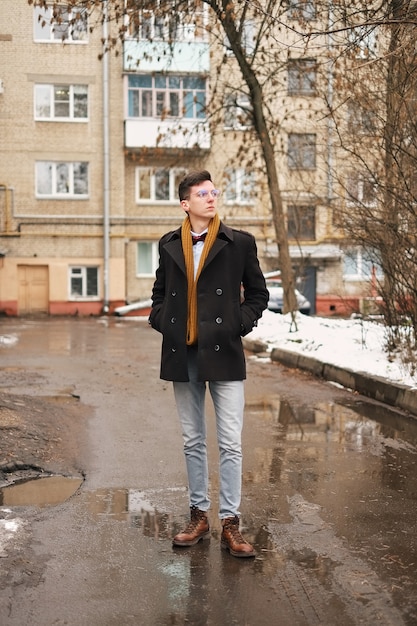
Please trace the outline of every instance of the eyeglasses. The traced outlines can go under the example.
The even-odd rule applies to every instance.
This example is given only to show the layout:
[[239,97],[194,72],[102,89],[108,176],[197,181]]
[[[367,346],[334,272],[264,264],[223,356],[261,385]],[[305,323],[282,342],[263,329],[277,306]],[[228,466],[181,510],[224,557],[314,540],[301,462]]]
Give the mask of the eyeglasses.
[[202,189],[204,190],[200,190],[194,194],[192,194],[202,199],[206,199],[210,194],[213,198],[217,198],[221,195],[221,191],[217,189],[213,189],[209,191]]

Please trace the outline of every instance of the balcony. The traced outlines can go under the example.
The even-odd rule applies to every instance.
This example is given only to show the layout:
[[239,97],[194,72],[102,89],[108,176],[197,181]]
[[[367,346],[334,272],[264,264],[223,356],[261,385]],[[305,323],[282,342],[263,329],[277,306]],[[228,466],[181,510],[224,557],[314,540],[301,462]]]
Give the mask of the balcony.
[[125,120],[125,147],[132,150],[139,150],[143,148],[160,148],[168,150],[209,150],[211,141],[210,138],[210,132],[208,123],[182,119],[178,121],[174,120],[166,121],[146,118],[147,119],[131,119]]
[[161,41],[150,42],[146,41],[126,40],[124,44],[124,51],[123,68],[125,72],[162,72],[208,74],[210,69],[210,64],[209,45],[207,42],[195,41],[187,41],[175,42],[171,44]]

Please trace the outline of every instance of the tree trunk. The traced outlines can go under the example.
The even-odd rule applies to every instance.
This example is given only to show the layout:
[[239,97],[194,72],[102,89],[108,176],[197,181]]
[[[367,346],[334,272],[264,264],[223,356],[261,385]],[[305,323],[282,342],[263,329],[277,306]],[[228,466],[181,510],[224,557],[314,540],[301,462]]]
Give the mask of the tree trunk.
[[[382,266],[384,274],[384,286],[383,286],[385,322],[387,326],[394,327],[398,324],[396,305],[397,282],[396,277],[396,256],[399,252],[395,236],[398,231],[398,210],[395,190],[398,183],[398,166],[395,156],[395,146],[399,111],[401,96],[398,90],[398,85],[401,81],[399,57],[396,52],[402,44],[401,39],[402,25],[393,23],[390,28],[390,40],[387,58],[386,100],[386,120],[384,130],[384,153],[385,181],[384,202],[382,207],[384,228],[382,236],[384,240],[380,248]],[[393,0],[391,6],[393,20],[400,19],[403,9],[403,0]]]
[[237,28],[233,4],[230,0],[222,0],[221,8],[215,0],[205,0],[217,15],[222,25],[238,64],[243,78],[249,90],[250,101],[253,109],[253,119],[255,131],[260,143],[265,164],[271,204],[272,217],[276,236],[281,277],[284,291],[284,313],[292,312],[294,322],[294,315],[297,310],[297,300],[295,294],[295,280],[289,250],[287,231],[277,170],[274,150],[264,111],[264,101],[262,88],[253,69],[247,60],[241,36]]

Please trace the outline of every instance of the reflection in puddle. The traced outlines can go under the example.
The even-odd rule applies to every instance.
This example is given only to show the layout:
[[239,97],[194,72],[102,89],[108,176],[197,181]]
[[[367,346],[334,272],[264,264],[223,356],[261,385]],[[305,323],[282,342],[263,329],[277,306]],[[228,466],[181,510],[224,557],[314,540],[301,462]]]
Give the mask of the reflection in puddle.
[[358,512],[357,507],[369,507],[371,502],[380,503],[375,513],[378,518],[382,513],[381,503],[388,507],[395,497],[414,499],[417,492],[417,422],[378,404],[351,399],[343,404],[335,402],[293,403],[278,395],[262,396],[246,405],[246,410],[268,435],[267,441],[253,448],[253,464],[245,470],[244,480],[245,486],[269,483],[274,488],[266,508],[270,516],[277,515],[282,522],[288,510],[284,495],[287,489],[309,494],[314,500],[323,503],[345,523]]
[[152,504],[144,492],[133,489],[107,489],[106,488],[85,493],[88,500],[88,508],[90,512],[97,516],[111,516],[111,518],[120,521],[127,521],[132,527],[141,528],[145,536],[152,537],[156,539],[170,539],[173,535],[174,518],[173,515],[158,511],[156,507]]
[[[186,508],[178,516],[179,501],[188,501],[186,488],[164,487],[146,490],[121,487],[83,491],[75,501],[77,506],[93,518],[94,536],[111,567],[125,556],[127,563],[133,546],[139,546],[136,570],[156,570],[155,581],[164,591],[167,619],[158,623],[206,624],[226,623],[259,623],[252,615],[241,617],[253,596],[262,608],[263,623],[276,623],[276,606],[291,607],[294,615],[305,612],[310,618],[297,623],[336,623],[328,618],[327,607],[332,607],[333,615],[342,615],[341,623],[379,623],[374,617],[388,607],[391,611],[385,623],[400,624],[389,594],[384,597],[384,586],[373,561],[393,567],[391,557],[400,561],[398,579],[414,569],[412,531],[415,527],[415,495],[417,491],[415,428],[402,429],[399,419],[370,419],[365,405],[326,403],[295,405],[276,395],[246,405],[257,431],[245,465],[244,534],[257,550],[259,556],[252,562],[241,562],[220,549],[219,523],[213,509],[211,541],[202,542],[189,550],[171,550],[171,538],[183,525],[188,513]],[[51,494],[54,476],[18,484],[0,490],[0,504],[54,504]],[[59,503],[70,496],[82,484],[80,479],[55,478],[58,482]],[[6,519],[3,524],[5,533],[16,535],[14,520]],[[212,501],[218,502],[218,484],[215,477],[211,481]],[[136,540],[139,534],[150,539],[141,544]],[[34,493],[45,482],[45,493]],[[118,553],[109,559],[109,546]]]
[[82,483],[84,479],[80,478],[57,476],[50,476],[30,479],[12,484],[4,487],[0,489],[0,505],[13,506],[29,506],[44,507],[57,505],[63,503],[75,493]]
[[275,444],[280,441],[309,442],[319,443],[332,442],[345,445],[360,450],[365,447],[373,447],[376,453],[381,445],[406,449],[411,452],[416,452],[417,436],[417,424],[402,416],[384,407],[361,403],[340,404],[334,402],[299,405],[292,404],[278,395],[272,395],[246,404],[246,410],[266,425],[273,427]]

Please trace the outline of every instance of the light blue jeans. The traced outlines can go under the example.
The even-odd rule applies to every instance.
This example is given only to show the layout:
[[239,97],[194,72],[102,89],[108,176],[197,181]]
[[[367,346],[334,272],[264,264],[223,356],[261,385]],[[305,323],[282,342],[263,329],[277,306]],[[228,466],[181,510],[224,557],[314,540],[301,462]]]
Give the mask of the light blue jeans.
[[[242,467],[242,455],[241,436],[243,424],[244,402],[244,381],[209,381],[208,384],[215,411],[216,419],[217,438],[219,450],[220,489],[219,494],[219,517],[222,519],[240,514],[239,509],[241,497]],[[189,382],[174,382],[173,385],[177,409],[181,423],[189,488],[190,506],[194,506],[206,512],[210,506],[208,491],[208,470],[206,432],[205,405],[206,383],[197,381],[197,349],[188,348],[188,366]]]

